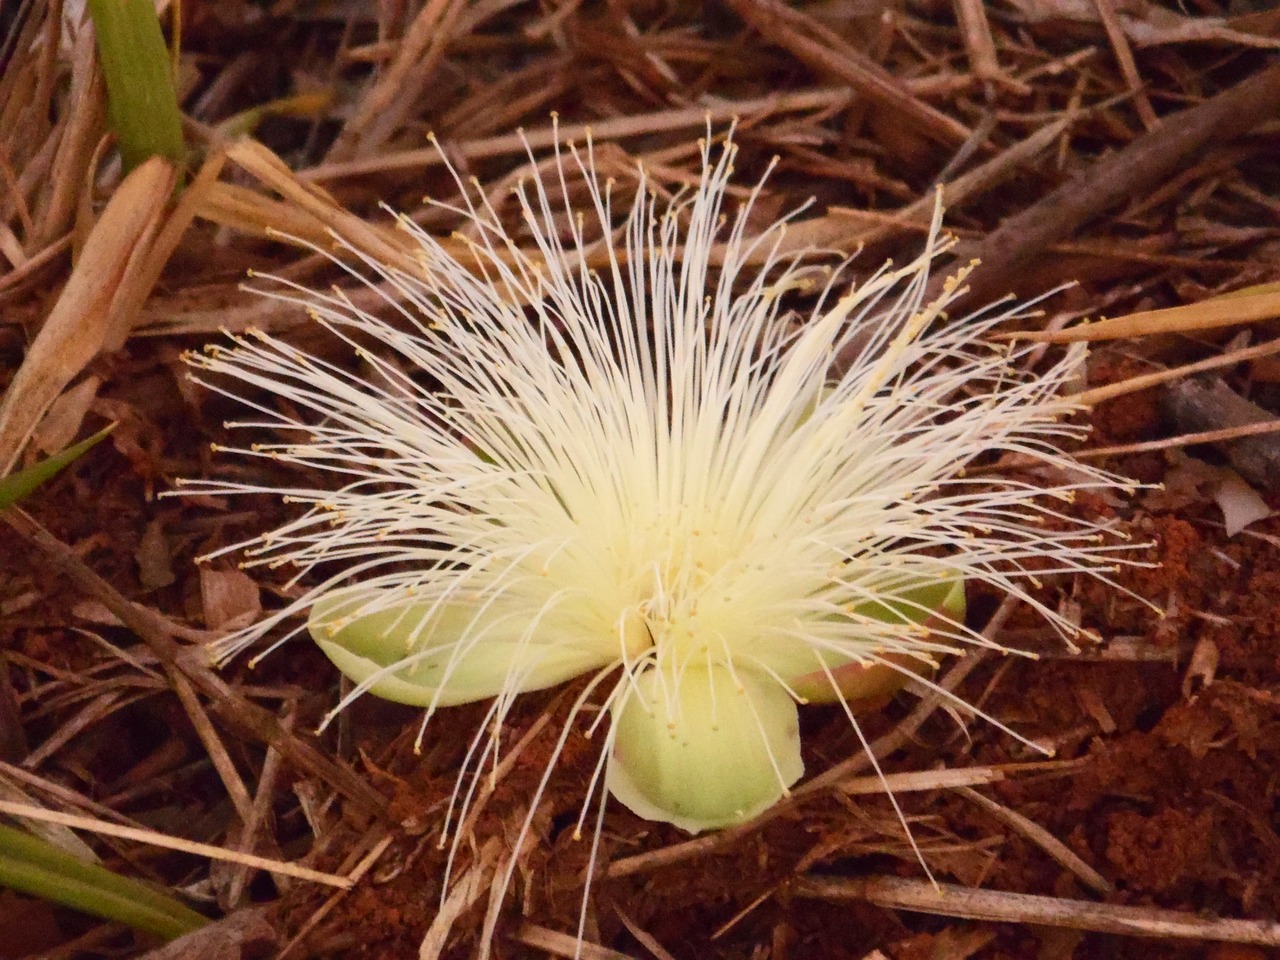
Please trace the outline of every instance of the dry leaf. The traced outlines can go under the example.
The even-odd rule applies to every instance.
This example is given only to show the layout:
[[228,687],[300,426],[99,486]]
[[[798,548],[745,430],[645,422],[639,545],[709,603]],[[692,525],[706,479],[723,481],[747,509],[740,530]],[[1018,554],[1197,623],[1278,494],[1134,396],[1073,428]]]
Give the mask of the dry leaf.
[[0,475],[9,472],[44,414],[71,380],[83,370],[128,318],[117,317],[114,309],[118,291],[146,254],[173,189],[175,173],[171,164],[160,158],[153,158],[135,169],[119,186],[91,233],[70,277],[0,403]]
[[37,427],[32,438],[33,445],[44,454],[51,455],[65,449],[72,444],[79,432],[83,420],[95,398],[102,381],[100,377],[89,376],[57,398]]
[[1251,524],[1271,515],[1272,511],[1258,492],[1241,478],[1235,471],[1229,468],[1221,468],[1219,481],[1212,495],[1222,512],[1227,536],[1232,537]]
[[1182,681],[1181,690],[1183,697],[1189,699],[1195,694],[1212,684],[1220,661],[1220,652],[1215,642],[1207,635],[1201,637],[1195,647]]
[[279,936],[272,922],[276,912],[274,904],[263,907],[241,908],[225,917],[143,955],[141,960],[185,960],[198,957],[202,960],[242,960],[246,958],[272,955],[275,947],[279,945]]
[[71,608],[71,613],[74,618],[98,625],[119,627],[124,625],[120,619],[99,600],[88,598],[76,601]]
[[261,613],[261,603],[258,585],[247,575],[238,569],[216,569],[201,567],[200,572],[200,581],[204,618],[208,628],[233,630],[255,621]]
[[1222,512],[1227,536],[1234,536],[1250,524],[1271,515],[1272,511],[1258,492],[1252,487],[1232,468],[1212,465],[1178,451],[1172,451],[1168,454],[1174,465],[1166,472],[1163,489],[1149,491],[1143,498],[1143,506],[1150,511],[1173,512],[1210,498],[1214,500]]
[[153,590],[173,583],[175,579],[171,564],[171,551],[160,520],[156,519],[149,522],[143,532],[135,557],[138,564],[141,585],[146,590]]

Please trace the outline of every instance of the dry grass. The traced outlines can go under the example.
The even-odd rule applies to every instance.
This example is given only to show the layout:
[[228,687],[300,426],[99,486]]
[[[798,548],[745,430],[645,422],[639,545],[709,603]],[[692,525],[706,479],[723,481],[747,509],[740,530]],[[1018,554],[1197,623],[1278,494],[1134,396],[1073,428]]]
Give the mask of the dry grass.
[[[1229,13],[1217,0],[1137,5],[1103,0],[713,1],[431,0],[409,3],[185,2],[178,80],[191,154],[185,171],[156,159],[124,178],[112,147],[91,32],[61,0],[6,5],[0,107],[0,466],[21,464],[115,420],[111,441],[0,526],[0,811],[54,824],[48,835],[190,897],[219,919],[183,956],[239,956],[242,947],[292,956],[467,956],[483,915],[501,916],[500,956],[568,955],[585,854],[556,825],[574,801],[573,764],[526,849],[508,847],[558,699],[532,699],[509,740],[524,740],[476,806],[459,878],[442,904],[436,839],[466,708],[420,759],[408,752],[401,710],[363,704],[323,743],[308,733],[335,697],[333,673],[310,650],[217,675],[198,654],[203,643],[280,600],[281,582],[224,566],[198,571],[191,558],[270,523],[279,504],[156,500],[175,478],[211,472],[225,406],[186,384],[177,355],[223,330],[271,329],[323,351],[306,319],[240,288],[251,269],[318,286],[343,281],[333,243],[417,269],[383,202],[443,237],[458,225],[445,206],[459,195],[441,160],[478,179],[503,216],[506,192],[556,140],[593,137],[601,166],[625,183],[637,162],[672,193],[693,177],[696,137],[736,121],[744,183],[778,158],[760,209],[771,216],[811,201],[787,243],[862,253],[867,264],[913,247],[941,182],[962,257],[981,257],[973,296],[1034,295],[1068,281],[1034,339],[1099,341],[1082,398],[1096,406],[1097,456],[1171,490],[1131,505],[1093,504],[1157,543],[1166,572],[1130,585],[1171,609],[1163,625],[1075,584],[1052,584],[1049,596],[1105,636],[1077,662],[1018,665],[972,656],[942,678],[1059,750],[1054,763],[1029,763],[988,729],[961,738],[933,695],[887,710],[874,744],[946,888],[884,874],[914,870],[911,852],[839,725],[814,723],[812,778],[757,823],[692,840],[612,812],[583,957],[935,957],[1200,956],[1175,938],[1280,946],[1280,930],[1259,920],[1280,909],[1280,841],[1268,823],[1277,785],[1250,770],[1280,761],[1280,674],[1264,612],[1280,602],[1280,539],[1273,519],[1226,539],[1210,488],[1178,482],[1169,450],[1273,432],[1277,422],[1187,429],[1159,410],[1160,392],[1177,379],[1211,373],[1273,413],[1280,409],[1274,333],[1280,274],[1280,12]],[[145,955],[144,938],[0,894],[0,920],[15,956]],[[1178,794],[1139,779],[1144,763],[1171,774],[1190,756],[1209,765]],[[1037,643],[1034,623],[976,604],[991,633]],[[488,888],[516,857],[517,894],[500,902]],[[1274,505],[1280,477],[1248,478]],[[1198,863],[1193,829],[1192,822],[1215,841]]]

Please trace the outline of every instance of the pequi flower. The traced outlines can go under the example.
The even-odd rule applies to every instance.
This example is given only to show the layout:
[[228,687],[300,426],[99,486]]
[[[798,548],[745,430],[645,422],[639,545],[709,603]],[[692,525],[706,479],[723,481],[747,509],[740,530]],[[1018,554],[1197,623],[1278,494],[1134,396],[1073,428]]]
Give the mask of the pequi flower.
[[[515,187],[525,245],[483,197],[452,211],[464,226],[447,242],[399,219],[415,243],[413,262],[381,263],[360,255],[362,281],[383,296],[387,320],[359,309],[340,291],[316,292],[281,279],[267,295],[297,304],[350,350],[349,364],[320,358],[259,332],[189,358],[218,390],[259,399],[257,419],[231,425],[273,433],[275,440],[235,451],[332,475],[330,489],[284,489],[218,480],[197,485],[216,494],[278,492],[307,512],[243,547],[247,566],[293,564],[302,577],[327,574],[295,603],[220,645],[227,658],[305,610],[310,637],[355,685],[336,710],[365,692],[425,708],[424,727],[439,708],[492,698],[488,719],[467,757],[474,770],[495,758],[497,732],[516,695],[589,676],[569,723],[597,703],[606,743],[594,781],[639,815],[694,831],[744,822],[774,804],[803,774],[797,706],[816,701],[843,703],[856,727],[855,710],[916,677],[925,683],[942,656],[989,643],[964,624],[964,584],[980,582],[1032,605],[1068,638],[1077,628],[1028,592],[1041,574],[1082,572],[1105,578],[1125,544],[1061,509],[1080,490],[1111,490],[1123,481],[1062,454],[1060,445],[1084,431],[1062,419],[1074,409],[1059,391],[1079,371],[1082,354],[1073,348],[1036,377],[1019,368],[1031,348],[995,345],[985,337],[997,324],[1029,315],[1027,306],[1001,306],[950,322],[943,310],[962,293],[966,266],[929,299],[929,265],[948,248],[936,213],[922,255],[902,268],[887,264],[859,285],[784,248],[785,220],[752,234],[751,208],[759,187],[734,212],[727,209],[735,147],[703,144],[701,181],[667,203],[640,167],[625,211],[618,211],[618,185],[600,179],[593,145],[558,147],[549,170]],[[1006,453],[1032,465],[1017,477],[964,472]]]

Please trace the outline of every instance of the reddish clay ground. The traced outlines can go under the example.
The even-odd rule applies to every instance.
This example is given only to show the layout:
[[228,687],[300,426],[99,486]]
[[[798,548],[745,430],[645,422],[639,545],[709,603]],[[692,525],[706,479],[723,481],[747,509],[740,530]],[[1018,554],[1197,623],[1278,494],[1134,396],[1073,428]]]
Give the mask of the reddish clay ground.
[[[113,436],[23,505],[53,539],[12,511],[0,527],[0,785],[10,797],[358,877],[349,894],[130,842],[88,838],[107,866],[170,890],[223,922],[182,956],[413,958],[436,922],[444,957],[473,955],[494,865],[505,868],[573,691],[529,695],[511,713],[507,744],[533,733],[467,825],[453,874],[478,886],[450,923],[438,919],[447,852],[436,844],[456,775],[484,708],[452,708],[435,719],[421,756],[414,755],[415,711],[364,701],[317,739],[310,733],[339,696],[335,670],[308,644],[296,644],[251,671],[242,659],[219,675],[179,654],[282,602],[284,574],[193,559],[282,522],[289,509],[268,497],[157,499],[179,477],[231,475],[240,468],[210,452],[236,407],[187,383],[179,352],[254,324],[324,350],[314,328],[238,289],[248,268],[278,271],[320,288],[343,276],[309,251],[261,233],[270,224],[325,244],[327,226],[361,237],[360,220],[383,225],[382,199],[445,233],[453,225],[419,200],[454,196],[439,167],[412,158],[432,128],[465,171],[494,186],[527,162],[511,130],[549,131],[548,113],[598,126],[602,155],[622,169],[642,160],[673,190],[689,174],[705,108],[719,131],[738,112],[742,183],[781,158],[760,207],[770,217],[811,198],[815,242],[847,250],[864,243],[864,265],[918,247],[921,225],[909,206],[940,180],[961,185],[948,216],[990,297],[1081,281],[1045,305],[1047,325],[1189,304],[1280,278],[1278,15],[1261,4],[931,0],[774,4],[769,0],[508,4],[213,3],[185,2],[179,87],[194,171],[207,170],[190,224],[161,196],[164,221],[181,228],[123,322],[129,336],[66,373],[72,394],[44,423],[45,437],[79,437],[117,420]],[[959,684],[959,695],[1055,752],[1049,761],[974,717],[938,708],[884,757],[885,773],[989,771],[988,782],[898,793],[914,835],[938,881],[974,888],[1244,920],[1280,917],[1280,523],[1273,515],[1228,538],[1214,492],[1240,447],[1179,440],[1204,429],[1172,411],[1167,383],[1098,405],[1082,452],[1163,440],[1163,448],[1103,454],[1104,464],[1149,485],[1129,499],[1080,498],[1073,510],[1115,519],[1158,566],[1118,573],[1119,584],[1167,613],[1099,584],[1051,578],[1043,597],[1099,636],[1074,656],[1027,610],[1013,614],[999,638],[1041,657],[985,658]],[[765,822],[689,848],[684,833],[607,808],[582,956],[747,960],[1091,960],[1096,957],[1261,960],[1257,946],[1123,936],[1048,925],[1026,900],[1019,922],[985,922],[890,908],[870,893],[837,902],[806,897],[806,881],[924,877],[888,799],[843,788],[808,793]],[[61,4],[34,2],[0,85],[0,383],[13,382],[121,179],[112,162],[90,44],[77,60]],[[496,957],[563,955],[577,920],[591,847],[572,836],[597,746],[573,735],[533,818],[492,948]],[[167,957],[149,937],[26,897],[0,891],[3,957]],[[1089,388],[1221,355],[1275,335],[1265,320],[1099,343],[1089,362]],[[812,777],[862,754],[841,710],[813,707],[804,713],[806,763]],[[1274,418],[1280,411],[1280,366],[1258,356],[1205,374]],[[897,736],[919,701],[906,693],[863,722],[869,739]],[[244,131],[282,158],[265,166],[221,153]],[[1275,509],[1280,481],[1263,471],[1245,482]],[[968,615],[979,627],[993,614],[997,599],[975,590]]]

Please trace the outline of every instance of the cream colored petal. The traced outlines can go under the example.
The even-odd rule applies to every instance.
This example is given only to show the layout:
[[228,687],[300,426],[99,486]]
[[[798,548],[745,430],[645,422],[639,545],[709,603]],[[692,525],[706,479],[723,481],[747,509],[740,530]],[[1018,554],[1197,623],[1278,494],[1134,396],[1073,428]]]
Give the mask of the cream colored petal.
[[645,819],[668,822],[691,832],[724,827],[747,821],[774,804],[803,773],[796,705],[783,688],[765,675],[719,666],[686,668],[677,681],[668,669],[650,668],[635,679],[634,686],[613,709],[614,745],[607,773],[607,787],[620,802]]
[[422,706],[449,706],[483,699],[505,692],[538,690],[610,664],[617,656],[614,638],[585,636],[581,627],[561,617],[548,617],[531,630],[527,619],[507,605],[495,604],[481,611],[475,604],[402,604],[377,610],[380,594],[358,588],[325,598],[314,604],[308,626],[317,645],[346,676],[358,684],[372,680],[369,692],[388,700]]

